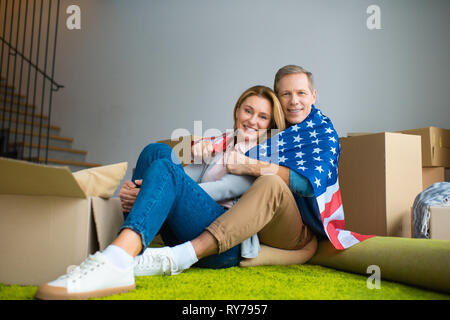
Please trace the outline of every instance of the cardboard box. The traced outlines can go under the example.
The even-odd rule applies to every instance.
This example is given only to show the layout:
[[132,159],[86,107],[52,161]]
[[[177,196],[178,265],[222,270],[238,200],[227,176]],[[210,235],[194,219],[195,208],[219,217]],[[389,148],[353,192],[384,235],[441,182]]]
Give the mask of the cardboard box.
[[443,167],[424,167],[422,168],[422,172],[423,190],[424,190],[433,184],[439,182],[444,182],[445,180],[445,168]]
[[81,189],[68,168],[44,166],[22,161],[0,158],[0,283],[27,285],[38,285],[53,280],[66,273],[66,268],[70,265],[78,265],[90,254],[103,249],[112,242],[124,221],[119,198],[104,199],[86,196]]
[[441,128],[433,127],[424,128],[407,130],[397,131],[399,132],[409,134],[420,135],[422,138],[422,165],[425,167],[429,167],[433,166],[450,168],[450,130]]
[[443,206],[430,206],[429,210],[430,212],[430,219],[429,223],[430,231],[430,238],[433,239],[446,240],[450,240],[450,206],[445,207]]
[[339,181],[345,217],[345,229],[364,234],[373,234],[381,236],[392,236],[411,237],[410,207],[413,205],[415,197],[422,191],[422,178],[421,145],[420,136],[395,133],[385,132],[344,138],[340,138],[341,152],[339,163]]

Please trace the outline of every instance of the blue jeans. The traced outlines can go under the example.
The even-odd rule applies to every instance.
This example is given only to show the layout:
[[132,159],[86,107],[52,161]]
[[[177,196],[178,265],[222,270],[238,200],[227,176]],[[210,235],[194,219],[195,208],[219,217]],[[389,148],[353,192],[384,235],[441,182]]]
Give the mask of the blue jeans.
[[[172,246],[192,240],[198,236],[218,217],[224,213],[227,209],[219,205],[193,180],[185,173],[179,160],[168,145],[160,143],[155,143],[147,145],[139,156],[132,180],[144,179],[139,194],[132,208],[120,230],[130,228],[141,236],[143,248],[146,249],[155,236],[160,233],[165,245]],[[225,252],[206,257],[198,261],[194,266],[209,268],[225,268],[239,265],[240,258],[240,244]]]

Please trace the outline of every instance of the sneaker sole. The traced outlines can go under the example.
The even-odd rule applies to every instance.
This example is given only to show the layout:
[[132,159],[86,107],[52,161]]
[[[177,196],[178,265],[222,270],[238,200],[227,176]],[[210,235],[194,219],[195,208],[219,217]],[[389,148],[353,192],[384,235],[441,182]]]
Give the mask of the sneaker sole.
[[79,293],[68,293],[66,288],[50,286],[46,284],[39,287],[35,295],[35,299],[44,300],[85,300],[91,298],[97,298],[127,292],[136,288],[135,284],[128,286],[110,288],[87,292]]

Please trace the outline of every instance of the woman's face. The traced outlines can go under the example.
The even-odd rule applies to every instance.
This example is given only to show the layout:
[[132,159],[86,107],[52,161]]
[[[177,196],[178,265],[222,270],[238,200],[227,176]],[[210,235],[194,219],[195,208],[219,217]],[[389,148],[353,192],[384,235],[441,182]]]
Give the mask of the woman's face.
[[265,129],[269,129],[271,123],[272,111],[271,102],[264,98],[254,95],[246,98],[236,111],[236,121],[235,126],[242,140],[243,137],[247,141],[251,141],[256,140],[259,134],[259,130]]

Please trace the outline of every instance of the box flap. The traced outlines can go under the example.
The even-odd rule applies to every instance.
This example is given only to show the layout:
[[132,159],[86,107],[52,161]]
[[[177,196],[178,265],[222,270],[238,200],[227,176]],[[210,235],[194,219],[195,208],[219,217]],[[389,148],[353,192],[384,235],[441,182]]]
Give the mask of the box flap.
[[97,197],[92,197],[92,210],[94,218],[95,223],[98,242],[99,246],[99,250],[104,250],[116,237],[118,232],[124,221],[120,200],[119,198],[115,198],[105,199]]
[[68,167],[56,167],[36,164],[29,162],[4,158],[0,158],[0,175],[1,179],[0,190],[0,194],[30,195],[49,196],[56,196],[82,198],[86,198],[86,196],[74,178]]

